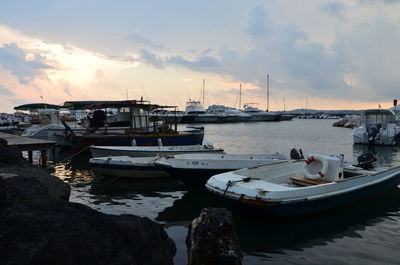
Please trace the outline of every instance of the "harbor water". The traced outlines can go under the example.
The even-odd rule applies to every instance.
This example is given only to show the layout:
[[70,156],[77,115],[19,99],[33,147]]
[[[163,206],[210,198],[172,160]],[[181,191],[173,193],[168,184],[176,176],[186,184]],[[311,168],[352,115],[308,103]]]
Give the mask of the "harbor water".
[[[189,223],[206,207],[226,207],[232,212],[241,246],[244,251],[243,264],[399,264],[400,256],[400,189],[395,190],[359,203],[342,208],[309,216],[290,218],[284,218],[248,210],[232,204],[203,189],[192,189],[172,179],[161,180],[104,179],[94,175],[87,163],[83,163],[84,158],[75,158],[71,164],[61,163],[56,165],[54,175],[73,185],[70,201],[84,204],[105,213],[114,214],[133,214],[151,219],[163,225],[177,246],[177,253],[174,260],[176,264],[186,264],[186,249],[185,240]],[[391,167],[400,165],[400,149],[395,147],[376,147],[372,149],[367,146],[352,145],[352,129],[332,127],[333,120],[296,119],[289,121],[260,123],[204,124],[206,138],[212,141],[214,146],[224,148],[226,153],[273,153],[278,152],[288,156],[292,148],[301,148],[304,154],[315,153],[338,155],[343,154],[346,161],[355,161],[360,154],[367,152],[374,152],[378,160],[375,165]]]

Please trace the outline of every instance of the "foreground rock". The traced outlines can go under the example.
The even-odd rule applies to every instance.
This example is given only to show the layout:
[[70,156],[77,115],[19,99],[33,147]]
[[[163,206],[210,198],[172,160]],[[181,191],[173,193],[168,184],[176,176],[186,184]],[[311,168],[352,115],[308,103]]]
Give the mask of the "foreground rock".
[[21,265],[42,264],[73,265],[94,264],[98,265],[151,264],[173,264],[173,257],[176,251],[175,245],[161,226],[146,218],[137,217],[132,215],[123,215],[119,216],[103,214],[83,205],[49,197],[30,201],[8,208],[2,214],[0,220],[0,264],[17,264]]
[[33,166],[23,158],[21,151],[15,147],[3,146],[0,149],[0,212],[5,209],[19,203],[38,198],[52,196],[56,198],[60,198],[68,201],[70,194],[70,187],[61,180],[53,176],[49,175],[47,171]]
[[195,265],[206,264],[209,265],[237,265],[241,264],[242,258],[243,256],[236,233],[231,213],[225,209],[217,208],[204,208],[199,217],[193,220],[189,229],[186,240],[186,244],[188,249],[188,265]]

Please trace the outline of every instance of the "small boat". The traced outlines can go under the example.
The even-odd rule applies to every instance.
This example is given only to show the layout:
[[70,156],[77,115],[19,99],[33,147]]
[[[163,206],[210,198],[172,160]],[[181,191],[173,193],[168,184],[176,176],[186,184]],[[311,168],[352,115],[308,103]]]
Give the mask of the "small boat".
[[355,144],[385,145],[400,145],[400,127],[397,125],[396,116],[394,112],[388,109],[372,109],[364,111],[365,121],[363,125],[354,129],[353,134],[353,140]]
[[215,148],[211,145],[178,145],[176,146],[90,146],[90,150],[93,157],[119,156],[142,157],[150,157],[168,155],[172,155],[190,153],[223,153],[224,150],[219,148]]
[[242,168],[258,166],[276,162],[287,158],[281,154],[248,154],[244,155],[238,154],[183,154],[179,155],[162,157],[155,162],[155,165],[163,169],[182,182],[189,186],[199,187],[203,187],[209,178],[213,175]]
[[168,173],[156,167],[153,162],[160,158],[158,157],[135,157],[135,158],[127,156],[116,156],[112,157],[105,157],[91,158],[89,161],[93,168],[96,173],[99,173],[104,176],[120,177],[129,178],[163,178],[170,177]]
[[213,192],[226,198],[231,199],[249,207],[256,208],[276,214],[286,216],[301,215],[338,207],[361,200],[392,188],[396,188],[400,181],[400,167],[387,169],[381,168],[373,168],[370,163],[375,160],[372,154],[364,154],[358,158],[359,164],[355,166],[348,164],[344,165],[343,156],[339,157],[320,155],[309,155],[306,160],[297,160],[281,161],[265,166],[239,170],[216,175],[210,178],[205,187]]

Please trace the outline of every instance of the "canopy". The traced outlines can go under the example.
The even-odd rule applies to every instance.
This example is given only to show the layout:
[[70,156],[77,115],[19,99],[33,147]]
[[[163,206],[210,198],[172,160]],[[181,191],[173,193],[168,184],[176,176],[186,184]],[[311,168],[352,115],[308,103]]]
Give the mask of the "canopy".
[[65,108],[74,109],[89,109],[112,108],[122,108],[135,107],[146,110],[152,110],[160,108],[176,108],[176,106],[162,106],[148,103],[148,101],[139,100],[126,100],[122,101],[67,101],[63,104]]
[[50,104],[44,103],[32,103],[30,104],[26,104],[15,107],[14,106],[14,110],[21,110],[30,111],[40,109],[60,109],[62,106]]

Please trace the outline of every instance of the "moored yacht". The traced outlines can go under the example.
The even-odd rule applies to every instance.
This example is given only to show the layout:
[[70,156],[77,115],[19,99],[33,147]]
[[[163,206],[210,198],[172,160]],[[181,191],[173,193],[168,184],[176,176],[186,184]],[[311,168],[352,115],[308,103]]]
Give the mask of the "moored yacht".
[[244,105],[244,113],[249,114],[252,116],[250,120],[251,121],[279,121],[281,116],[282,115],[273,112],[263,111],[262,110],[258,108],[253,106],[253,103],[248,103]]
[[207,113],[201,104],[200,101],[190,100],[186,103],[185,113],[182,117],[181,121],[184,123],[206,123],[217,122],[219,118],[219,116],[211,113]]

